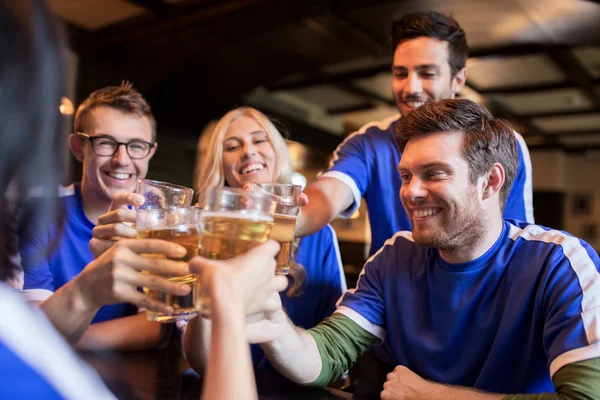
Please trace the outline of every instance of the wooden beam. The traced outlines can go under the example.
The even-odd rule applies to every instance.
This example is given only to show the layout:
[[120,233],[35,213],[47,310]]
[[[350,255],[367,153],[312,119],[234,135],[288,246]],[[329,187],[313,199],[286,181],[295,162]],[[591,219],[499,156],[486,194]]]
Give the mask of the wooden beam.
[[492,101],[488,103],[488,107],[492,113],[496,116],[512,121],[517,124],[525,128],[525,132],[518,131],[524,136],[535,135],[544,135],[544,132],[532,124],[530,120],[515,114],[505,106],[501,103],[497,101]]
[[124,0],[124,1],[146,8],[147,10],[160,17],[166,17],[173,14],[174,10],[172,6],[160,0]]
[[392,106],[396,106],[394,101],[375,93],[357,86],[351,83],[344,82],[340,82],[335,84],[339,88],[368,99],[386,104]]
[[313,75],[293,80],[284,80],[267,86],[267,89],[272,91],[281,90],[290,90],[303,88],[325,84],[337,84],[346,83],[356,79],[370,77],[382,72],[391,72],[391,57],[390,60],[383,60],[378,64],[368,68],[364,68],[347,72],[339,73],[317,73]]
[[586,109],[582,110],[564,110],[543,112],[524,114],[519,114],[520,117],[526,119],[545,117],[571,116],[578,116],[592,114],[598,114],[598,110],[592,109]]
[[571,51],[563,51],[554,49],[548,52],[548,56],[554,63],[567,77],[570,81],[576,82],[582,92],[587,96],[594,106],[594,109],[600,110],[600,97],[596,89],[596,85],[597,83],[588,71],[574,55]]
[[[534,92],[542,92],[565,89],[577,89],[578,87],[576,83],[569,80],[563,82],[547,83],[528,85],[497,87],[487,89],[475,88],[472,82],[467,81],[468,85],[482,95],[491,95],[514,94],[522,94]],[[598,83],[600,83],[599,79]]]
[[349,106],[331,107],[326,110],[327,114],[332,115],[336,115],[350,113],[360,111],[364,111],[374,109],[375,107],[373,104],[366,102],[355,105]]

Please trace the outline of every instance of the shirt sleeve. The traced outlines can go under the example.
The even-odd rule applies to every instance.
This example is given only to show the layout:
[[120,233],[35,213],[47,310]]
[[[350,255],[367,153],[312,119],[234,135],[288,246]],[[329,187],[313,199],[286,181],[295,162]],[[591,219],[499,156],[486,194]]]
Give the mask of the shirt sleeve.
[[367,146],[368,136],[362,132],[355,132],[346,138],[334,152],[332,160],[327,171],[320,173],[318,177],[323,178],[328,177],[340,180],[349,186],[353,194],[354,200],[353,204],[346,210],[341,213],[340,217],[345,218],[349,217],[359,208],[361,200],[365,193],[369,184],[371,168],[369,166]]
[[517,140],[518,158],[518,166],[515,178],[506,203],[503,214],[504,218],[514,219],[534,223],[533,208],[532,166],[528,149],[526,144],[521,135],[515,132]]
[[319,387],[323,387],[336,380],[355,363],[358,358],[363,353],[375,343],[377,338],[366,331],[347,317],[341,314],[337,313],[328,318],[317,326],[307,331],[315,339],[322,363],[322,368],[319,377],[309,386]]
[[586,243],[574,237],[565,235],[562,242],[549,257],[540,289],[541,308],[544,316],[543,339],[543,345],[546,352],[551,376],[567,364],[600,357],[600,287],[600,260],[596,252]]
[[356,289],[347,291],[342,298],[336,312],[347,316],[362,328],[376,337],[382,342],[386,336],[385,308],[383,294],[383,289],[380,264],[381,260],[385,258],[386,253],[385,250],[376,256],[369,259],[363,268],[358,280]]
[[54,282],[48,259],[49,249],[51,245],[49,239],[52,235],[48,231],[44,232],[33,232],[25,230],[19,233],[19,250],[24,276],[23,290],[21,291],[27,301],[45,301],[55,290]]
[[600,367],[600,359],[597,358],[566,365],[556,372],[553,378],[553,383],[557,393],[527,394],[507,395],[503,400],[554,400],[567,399],[578,400],[599,399],[600,397]]
[[330,225],[326,225],[323,229],[323,242],[320,247],[324,249],[323,256],[323,286],[328,290],[321,290],[323,294],[319,305],[321,320],[333,314],[336,308],[336,303],[347,289],[346,282],[337,239],[334,229]]

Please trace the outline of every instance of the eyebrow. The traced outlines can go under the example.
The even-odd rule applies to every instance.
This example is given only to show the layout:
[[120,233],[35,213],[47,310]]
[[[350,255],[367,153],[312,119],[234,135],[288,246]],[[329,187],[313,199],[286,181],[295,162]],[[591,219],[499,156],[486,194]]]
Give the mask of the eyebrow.
[[[416,69],[439,69],[438,65],[434,64],[423,64],[417,66]],[[399,65],[392,65],[392,69],[393,71],[398,70],[403,70],[407,69],[407,67]]]
[[[258,130],[250,133],[250,135],[265,134],[266,136],[266,131],[262,130]],[[225,142],[231,140],[236,140],[240,141],[239,137],[235,136],[234,136],[227,138],[222,141]]]
[[[110,134],[108,133],[98,133],[94,135],[89,135],[90,138],[108,138],[114,140],[114,141],[119,142],[119,140]],[[146,140],[138,138],[132,138],[134,139],[129,139],[125,142],[121,142],[121,143],[140,142],[144,142],[151,143],[153,142],[147,142]]]
[[[450,164],[443,162],[434,162],[422,165],[417,165],[417,170],[423,170],[435,168],[449,169],[453,169]],[[398,171],[405,170],[408,168],[402,167],[400,164],[398,167]]]

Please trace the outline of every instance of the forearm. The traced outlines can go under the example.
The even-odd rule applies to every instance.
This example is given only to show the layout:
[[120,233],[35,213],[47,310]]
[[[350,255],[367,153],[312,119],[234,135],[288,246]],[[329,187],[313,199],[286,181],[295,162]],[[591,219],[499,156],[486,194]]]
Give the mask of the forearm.
[[307,331],[300,328],[295,327],[282,311],[278,318],[279,322],[280,334],[278,339],[273,341],[261,344],[261,346],[274,367],[282,374],[298,384],[309,384],[315,381],[319,375],[321,370],[321,358],[315,341]]
[[201,375],[205,370],[211,336],[211,322],[199,316],[190,320],[185,328],[183,339],[183,347],[186,358],[193,369]]
[[513,400],[573,400],[596,399],[600,398],[600,385],[597,384],[600,380],[600,359],[591,359],[566,365],[554,374],[553,382],[556,393],[523,394],[501,394],[485,393],[474,389],[434,383],[429,383],[426,391],[428,400],[442,400],[458,398],[466,400],[490,400],[494,399]]
[[85,301],[76,285],[71,281],[62,287],[45,301],[40,306],[57,331],[72,344],[76,344],[81,338],[93,319],[99,308],[91,306]]
[[565,365],[555,373],[552,380],[555,387],[556,393],[528,394],[523,394],[509,395],[504,397],[505,400],[573,400],[596,399],[600,399],[600,362],[600,358],[594,358]]
[[309,204],[303,207],[296,228],[296,237],[306,236],[314,233],[320,230],[342,212],[351,206],[354,202],[354,198],[351,189],[344,183],[338,179],[330,178],[323,178],[307,186],[303,193],[306,194],[309,200]]
[[77,345],[77,349],[82,350],[103,350],[107,349],[122,350],[140,350],[159,347],[162,341],[162,337],[161,333],[167,334],[173,326],[166,324],[161,324],[148,321],[144,312],[139,314],[98,323],[90,325]]
[[[249,346],[244,334],[245,326],[245,317],[243,308],[240,304],[231,304],[219,310],[214,316],[210,338],[210,349],[203,390],[202,400],[241,400],[257,398],[256,386],[253,372]],[[233,298],[233,302],[237,303],[237,299]],[[201,323],[196,325],[203,328]]]

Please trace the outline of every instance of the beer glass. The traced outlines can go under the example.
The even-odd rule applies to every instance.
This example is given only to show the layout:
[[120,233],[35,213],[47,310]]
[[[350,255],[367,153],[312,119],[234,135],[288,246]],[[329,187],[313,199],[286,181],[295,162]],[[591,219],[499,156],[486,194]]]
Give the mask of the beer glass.
[[[145,203],[137,208],[137,222],[138,238],[150,238],[166,240],[184,246],[187,251],[186,255],[176,261],[188,261],[198,254],[199,236],[197,228],[201,210],[195,207],[190,207],[193,196],[193,190],[185,187],[157,181],[145,180],[138,180],[136,192],[145,196]],[[159,322],[170,322],[192,318],[197,316],[197,281],[195,273],[182,276],[169,276],[169,280],[190,285],[192,289],[188,295],[182,296],[176,296],[154,290],[143,288],[145,294],[150,297],[173,307],[173,314],[167,315],[146,309],[147,320]],[[165,257],[164,255],[152,254],[143,254],[147,257]],[[141,273],[150,273],[145,271]]]
[[274,224],[270,237],[280,243],[281,249],[277,256],[277,265],[276,274],[287,275],[289,270],[296,223],[300,208],[298,202],[298,197],[302,191],[302,187],[298,185],[274,183],[254,183],[256,189],[259,193],[263,191],[271,194],[273,200],[276,201],[276,207],[274,213]]
[[274,204],[270,195],[226,187],[211,189],[207,194],[207,200],[200,221],[200,255],[206,258],[223,260],[236,256],[265,241],[269,238],[273,225],[273,215]]

